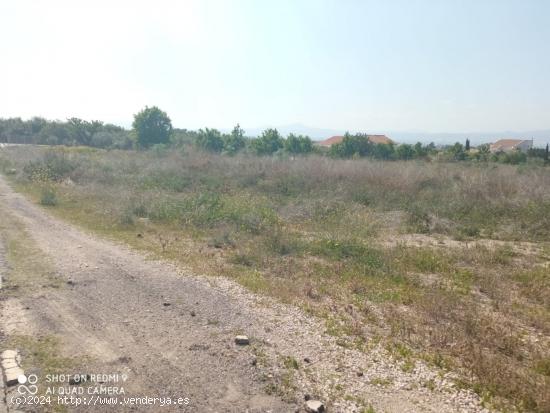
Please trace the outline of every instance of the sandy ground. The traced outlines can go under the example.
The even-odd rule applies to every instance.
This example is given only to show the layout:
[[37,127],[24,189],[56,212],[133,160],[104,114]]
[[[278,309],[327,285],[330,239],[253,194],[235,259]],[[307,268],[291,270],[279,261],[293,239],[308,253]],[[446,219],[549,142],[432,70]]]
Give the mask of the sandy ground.
[[[90,374],[125,374],[128,380],[123,383],[126,397],[163,396],[189,398],[190,404],[181,406],[114,406],[70,407],[68,411],[294,412],[303,410],[305,395],[320,399],[326,404],[329,412],[361,412],[366,403],[372,405],[376,412],[484,412],[475,394],[454,388],[451,378],[421,364],[407,374],[380,349],[375,348],[368,354],[338,346],[336,338],[326,335],[323,322],[306,315],[299,309],[253,295],[226,279],[197,276],[166,262],[155,261],[114,242],[101,239],[54,218],[15,192],[0,177],[0,205],[18,220],[55,268],[56,276],[62,280],[61,288],[44,288],[40,284],[13,297],[2,299],[2,334],[54,335],[60,338],[62,355],[75,358],[80,366],[76,372]],[[238,346],[233,342],[236,334],[247,334],[251,339],[251,346]],[[299,368],[292,371],[283,362],[290,357],[299,362]],[[387,385],[380,386],[380,378],[386,379]],[[279,391],[282,385],[287,385],[285,393]],[[36,407],[21,410],[37,411]]]

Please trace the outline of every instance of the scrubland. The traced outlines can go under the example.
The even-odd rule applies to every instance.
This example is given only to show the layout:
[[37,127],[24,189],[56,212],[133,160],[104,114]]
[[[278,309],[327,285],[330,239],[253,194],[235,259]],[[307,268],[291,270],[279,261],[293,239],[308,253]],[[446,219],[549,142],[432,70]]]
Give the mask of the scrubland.
[[443,370],[456,371],[460,378],[455,385],[473,388],[489,405],[505,411],[550,411],[550,171],[542,166],[455,162],[339,160],[316,156],[291,158],[216,155],[193,151],[109,151],[87,148],[50,148],[22,146],[0,149],[0,167],[16,187],[56,214],[96,232],[185,265],[198,273],[230,277],[255,292],[297,305],[326,321],[326,332],[340,338],[340,345],[369,351],[370,342],[384,343],[395,358],[407,360],[403,367],[413,369],[416,360],[425,360]]

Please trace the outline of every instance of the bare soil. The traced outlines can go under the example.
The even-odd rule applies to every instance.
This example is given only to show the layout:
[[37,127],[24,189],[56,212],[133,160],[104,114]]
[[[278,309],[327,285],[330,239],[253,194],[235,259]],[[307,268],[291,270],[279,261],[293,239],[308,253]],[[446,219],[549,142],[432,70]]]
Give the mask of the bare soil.
[[[326,334],[323,322],[304,314],[300,309],[251,294],[227,279],[197,276],[168,262],[158,261],[131,250],[125,246],[87,233],[55,218],[14,191],[0,177],[0,206],[11,215],[0,219],[16,219],[48,259],[61,283],[55,288],[40,282],[14,294],[2,295],[2,337],[4,341],[13,335],[52,335],[59,338],[61,356],[75,359],[77,367],[66,373],[111,374],[127,374],[128,380],[124,384],[126,396],[154,396],[189,397],[190,405],[181,407],[103,406],[69,408],[70,411],[154,411],[225,412],[287,412],[302,411],[305,395],[322,400],[331,412],[359,412],[370,404],[378,412],[472,412],[485,411],[476,395],[453,385],[451,375],[433,369],[419,362],[413,370],[406,371],[373,343],[370,354],[339,346],[337,338]],[[238,346],[233,342],[236,334],[245,334],[251,338],[251,346]]]

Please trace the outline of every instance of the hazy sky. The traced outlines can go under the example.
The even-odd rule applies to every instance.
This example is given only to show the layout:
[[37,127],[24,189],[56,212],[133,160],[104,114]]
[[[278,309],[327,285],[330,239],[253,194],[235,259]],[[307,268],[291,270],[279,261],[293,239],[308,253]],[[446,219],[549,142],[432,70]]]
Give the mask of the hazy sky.
[[237,122],[250,127],[299,123],[317,127],[363,131],[410,130],[459,132],[477,131],[550,129],[550,1],[546,0],[382,0],[372,1],[272,0],[196,1],[0,0],[0,117],[40,115],[49,118],[78,117],[103,120],[129,126],[133,114],[145,105],[156,105],[167,111],[176,126],[190,128],[209,127],[228,128]]

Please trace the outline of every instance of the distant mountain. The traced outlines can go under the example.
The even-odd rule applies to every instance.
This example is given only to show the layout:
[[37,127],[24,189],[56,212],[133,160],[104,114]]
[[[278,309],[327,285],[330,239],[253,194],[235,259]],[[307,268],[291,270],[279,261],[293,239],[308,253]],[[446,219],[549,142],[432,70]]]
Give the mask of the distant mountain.
[[[426,132],[398,131],[387,131],[374,129],[376,130],[365,130],[359,131],[349,130],[350,133],[362,132],[372,134],[384,134],[396,142],[405,143],[415,143],[419,141],[425,143],[433,142],[440,145],[458,142],[463,143],[468,138],[473,146],[484,143],[489,143],[502,138],[525,139],[533,139],[535,146],[543,147],[550,142],[550,130],[493,132],[483,133],[479,132],[465,133],[448,133],[444,132],[440,133]],[[347,131],[342,129],[331,129],[310,127],[297,123],[293,124],[280,126],[268,126],[261,128],[244,128],[246,132],[247,136],[257,136],[269,127],[275,127],[284,137],[290,133],[306,135],[310,137],[314,140],[323,140],[335,135],[342,135]]]

